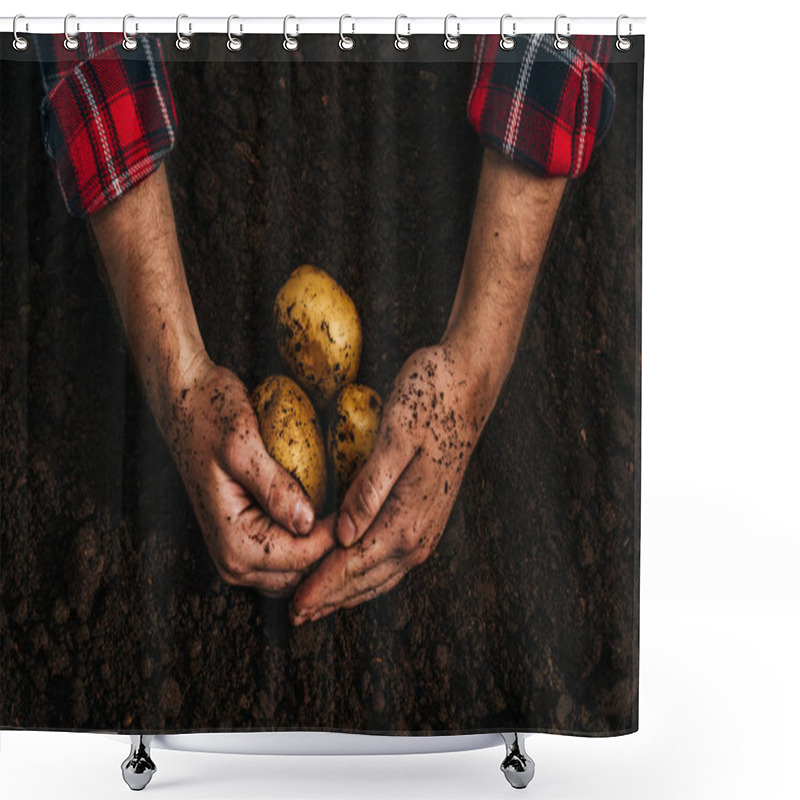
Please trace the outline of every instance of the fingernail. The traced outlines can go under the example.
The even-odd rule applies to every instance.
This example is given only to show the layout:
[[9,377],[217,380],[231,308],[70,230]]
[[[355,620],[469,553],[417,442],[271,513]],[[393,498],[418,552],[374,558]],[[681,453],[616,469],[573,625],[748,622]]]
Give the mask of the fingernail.
[[293,511],[292,520],[293,526],[296,532],[301,534],[305,534],[309,532],[313,524],[314,517],[314,513],[312,508],[308,501],[304,499],[299,499],[296,503]]
[[339,514],[337,525],[337,536],[339,541],[342,546],[347,547],[355,540],[356,534],[355,526],[353,521],[348,512],[344,511]]

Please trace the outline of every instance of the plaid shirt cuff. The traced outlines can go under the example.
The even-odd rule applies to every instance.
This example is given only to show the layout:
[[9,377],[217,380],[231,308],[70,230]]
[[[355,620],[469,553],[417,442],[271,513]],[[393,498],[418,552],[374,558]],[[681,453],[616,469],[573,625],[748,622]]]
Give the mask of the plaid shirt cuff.
[[79,48],[68,52],[62,45],[63,35],[34,35],[46,94],[39,109],[46,151],[53,160],[59,184],[69,212],[80,218],[99,211],[154,171],[175,144],[177,127],[174,103],[158,39],[137,36],[138,47],[130,52],[121,47],[122,34],[78,34]]
[[498,150],[508,158],[544,177],[554,176],[577,177],[586,171],[595,145],[602,139],[610,124],[615,102],[615,89],[604,68],[612,36],[576,36],[571,38],[569,47],[562,52],[555,49],[552,35],[517,35],[515,49],[507,52],[499,47],[499,35],[478,36],[476,40],[472,87],[468,102],[468,118],[483,144]]

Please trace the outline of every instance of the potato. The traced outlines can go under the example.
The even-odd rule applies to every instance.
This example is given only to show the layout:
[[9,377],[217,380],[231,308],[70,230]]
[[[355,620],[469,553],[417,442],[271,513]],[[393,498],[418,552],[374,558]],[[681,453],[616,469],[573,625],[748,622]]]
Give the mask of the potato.
[[333,468],[335,485],[338,495],[343,495],[372,451],[378,432],[383,402],[377,392],[364,384],[348,384],[340,391],[333,409],[327,439],[328,454]]
[[322,433],[313,405],[301,388],[291,379],[282,375],[274,375],[265,379],[252,393],[252,400],[258,420],[260,433],[269,454],[299,482],[309,497],[317,515],[321,514],[324,506],[327,486],[327,471]]
[[275,337],[279,351],[289,373],[305,390],[318,408],[327,408],[341,387],[356,380],[360,361],[362,344],[361,324],[354,302],[339,284],[324,271],[307,263],[295,269],[278,293],[274,308]]

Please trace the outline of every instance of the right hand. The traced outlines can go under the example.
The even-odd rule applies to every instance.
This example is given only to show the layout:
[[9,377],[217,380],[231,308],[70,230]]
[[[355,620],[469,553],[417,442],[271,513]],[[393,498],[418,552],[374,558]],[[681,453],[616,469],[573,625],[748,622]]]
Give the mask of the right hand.
[[270,597],[288,597],[306,573],[335,545],[332,515],[324,520],[315,520],[312,505],[300,485],[267,452],[260,435],[256,414],[245,386],[233,372],[214,363],[204,354],[195,360],[170,393],[168,417],[162,430],[185,485],[212,559],[223,579],[231,585],[251,587]]

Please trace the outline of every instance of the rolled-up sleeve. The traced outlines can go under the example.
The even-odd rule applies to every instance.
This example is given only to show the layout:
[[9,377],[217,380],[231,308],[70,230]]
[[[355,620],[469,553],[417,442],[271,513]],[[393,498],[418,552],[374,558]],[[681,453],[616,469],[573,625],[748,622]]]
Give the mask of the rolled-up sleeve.
[[45,92],[40,108],[40,116],[45,148],[52,161],[68,212],[79,217],[84,217],[101,210],[155,170],[176,143],[177,129],[175,107],[159,41],[153,37],[137,36],[138,46],[132,52],[122,48],[122,34],[78,34],[78,49],[70,51],[63,48],[63,35],[34,35]]
[[577,36],[571,38],[569,47],[563,51],[555,50],[552,35],[517,35],[515,48],[508,52],[499,47],[499,34],[476,37],[472,87],[468,101],[467,116],[483,144],[499,151],[508,158],[530,169],[540,176],[578,177],[586,171],[595,147],[609,129],[615,102],[614,86],[606,71],[609,48],[614,36]]

